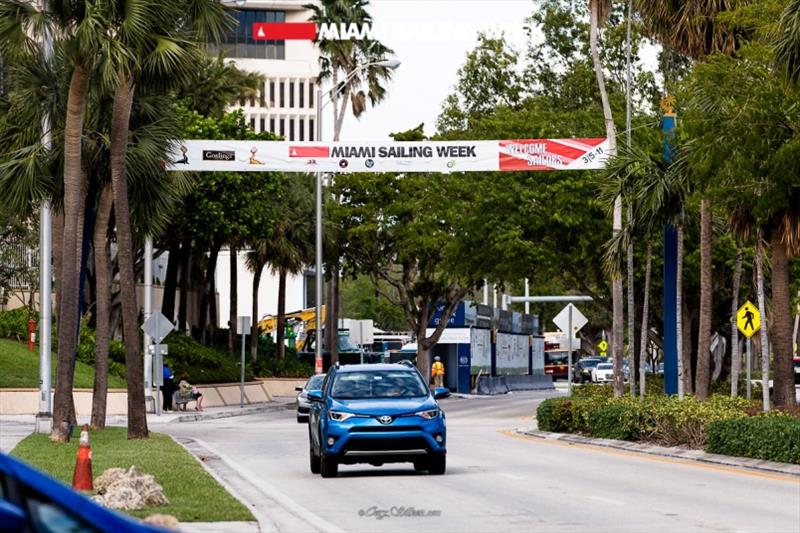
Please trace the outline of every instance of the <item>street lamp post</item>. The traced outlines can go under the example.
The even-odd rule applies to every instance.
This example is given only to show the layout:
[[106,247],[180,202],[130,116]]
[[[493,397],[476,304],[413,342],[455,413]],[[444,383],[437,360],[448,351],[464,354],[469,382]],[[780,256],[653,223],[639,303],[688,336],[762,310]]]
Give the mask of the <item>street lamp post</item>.
[[[315,293],[315,326],[316,330],[315,351],[315,373],[320,374],[323,370],[322,345],[322,326],[321,317],[322,295],[322,259],[323,251],[322,238],[323,234],[322,227],[323,210],[322,199],[323,176],[322,172],[316,172],[316,224]],[[322,142],[322,110],[329,104],[338,99],[338,95],[351,79],[359,72],[371,66],[382,66],[394,70],[400,66],[401,62],[395,59],[379,61],[367,64],[350,71],[338,86],[331,89],[328,100],[323,103],[322,98],[322,91],[317,91],[316,131],[315,142]]]

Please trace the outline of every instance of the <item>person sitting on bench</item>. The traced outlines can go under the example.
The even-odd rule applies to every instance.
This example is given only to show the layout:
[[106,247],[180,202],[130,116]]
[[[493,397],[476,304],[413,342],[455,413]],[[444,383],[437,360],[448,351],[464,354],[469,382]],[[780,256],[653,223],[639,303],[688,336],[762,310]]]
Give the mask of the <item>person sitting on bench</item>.
[[191,385],[188,381],[188,375],[184,372],[181,376],[181,380],[178,387],[178,391],[180,398],[180,403],[186,404],[189,401],[195,400],[196,404],[195,410],[202,411],[202,393],[200,393],[196,386]]

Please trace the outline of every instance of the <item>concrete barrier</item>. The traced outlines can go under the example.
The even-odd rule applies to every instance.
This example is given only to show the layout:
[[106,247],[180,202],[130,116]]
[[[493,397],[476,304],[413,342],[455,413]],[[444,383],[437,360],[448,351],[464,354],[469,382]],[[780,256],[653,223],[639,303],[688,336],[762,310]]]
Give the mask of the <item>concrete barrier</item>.
[[306,378],[258,378],[272,397],[279,396],[295,396],[297,393],[294,387],[303,387],[308,379]]
[[493,395],[504,394],[510,391],[537,390],[545,390],[554,388],[551,375],[509,375],[507,376],[481,376],[477,389],[477,394]]

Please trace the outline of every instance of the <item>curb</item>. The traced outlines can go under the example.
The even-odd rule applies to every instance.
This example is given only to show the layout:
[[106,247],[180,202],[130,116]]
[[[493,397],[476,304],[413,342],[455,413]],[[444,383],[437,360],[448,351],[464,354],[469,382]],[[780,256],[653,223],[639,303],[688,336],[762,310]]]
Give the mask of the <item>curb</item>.
[[647,443],[622,441],[610,439],[595,438],[578,435],[548,432],[539,430],[531,427],[525,428],[516,428],[515,433],[551,441],[556,441],[609,448],[650,455],[681,459],[698,462],[743,468],[787,475],[800,479],[800,465],[789,464],[750,458],[745,458],[709,453],[699,450],[684,448],[659,446]]
[[285,410],[293,405],[289,403],[280,403],[276,405],[262,405],[212,413],[201,413],[201,412],[177,416],[172,420],[175,422],[193,422],[243,416],[259,413]]

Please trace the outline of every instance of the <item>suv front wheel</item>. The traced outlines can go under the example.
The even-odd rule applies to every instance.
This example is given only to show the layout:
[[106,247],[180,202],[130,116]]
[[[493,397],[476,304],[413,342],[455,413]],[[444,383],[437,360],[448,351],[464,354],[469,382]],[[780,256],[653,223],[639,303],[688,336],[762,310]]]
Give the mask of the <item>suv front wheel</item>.
[[338,474],[338,461],[330,456],[324,453],[322,453],[320,457],[320,473],[323,478],[336,477]]
[[430,474],[435,475],[443,475],[446,470],[446,455],[435,455],[429,459],[428,464],[428,470]]

